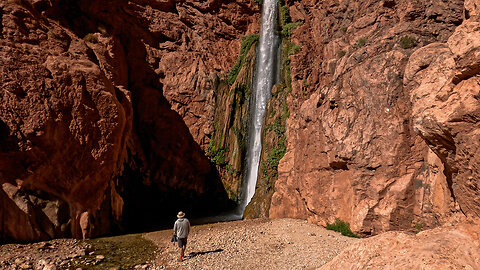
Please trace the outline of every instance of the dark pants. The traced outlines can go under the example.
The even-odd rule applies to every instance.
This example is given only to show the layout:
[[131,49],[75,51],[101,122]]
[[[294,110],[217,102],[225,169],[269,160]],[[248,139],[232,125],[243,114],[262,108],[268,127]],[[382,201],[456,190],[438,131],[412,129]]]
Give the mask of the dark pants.
[[182,248],[187,245],[187,238],[178,238],[178,244],[179,248]]

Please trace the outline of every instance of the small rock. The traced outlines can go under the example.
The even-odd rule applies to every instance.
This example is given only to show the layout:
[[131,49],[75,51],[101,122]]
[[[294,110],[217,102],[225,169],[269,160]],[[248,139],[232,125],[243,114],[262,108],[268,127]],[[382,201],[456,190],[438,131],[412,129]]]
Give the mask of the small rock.
[[44,259],[40,259],[37,264],[41,266],[43,266],[47,264],[47,263]]
[[96,257],[96,261],[97,259],[99,261],[104,259],[106,257],[103,255],[97,255]]
[[31,269],[32,268],[30,263],[24,263],[20,265],[20,268],[23,269]]
[[57,270],[57,267],[53,264],[46,264],[48,265],[44,266],[43,270]]

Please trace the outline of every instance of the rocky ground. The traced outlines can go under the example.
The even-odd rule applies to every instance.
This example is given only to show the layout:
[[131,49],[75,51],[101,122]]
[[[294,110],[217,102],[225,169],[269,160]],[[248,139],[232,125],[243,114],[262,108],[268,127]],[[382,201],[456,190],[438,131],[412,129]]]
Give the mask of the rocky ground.
[[147,234],[146,238],[151,240],[159,246],[158,255],[155,264],[159,269],[316,269],[331,260],[345,248],[358,239],[343,236],[336,232],[329,231],[321,227],[302,220],[288,219],[255,219],[197,226],[193,227],[186,252],[187,256],[184,262],[177,262],[178,248],[170,243],[171,231],[160,231]]
[[[110,269],[263,269],[315,269],[328,262],[357,239],[345,237],[340,234],[306,222],[301,220],[287,219],[257,219],[251,220],[239,221],[193,226],[190,236],[185,260],[177,263],[178,248],[170,242],[171,230],[158,231],[142,234],[122,236],[93,240],[82,241],[69,239],[62,239],[30,244],[8,244],[0,246],[0,269],[28,269],[43,270],[66,269]],[[148,250],[149,241],[138,242],[139,238],[151,240],[158,247],[155,253]],[[111,244],[119,242],[128,245],[130,250]],[[98,246],[99,241],[103,243],[103,250]],[[107,240],[110,244],[106,245]]]
[[29,244],[8,244],[0,245],[0,269],[17,270],[23,269],[46,270],[115,270],[130,269],[141,270],[179,269],[308,269],[334,270],[339,269],[461,269],[480,270],[480,225],[478,220],[472,219],[422,231],[420,227],[417,233],[411,232],[392,231],[364,239],[349,238],[302,220],[288,219],[254,219],[192,226],[184,262],[178,262],[178,248],[170,242],[172,229],[140,234],[134,234],[85,240],[61,239]]
[[0,246],[0,269],[34,269],[51,270],[67,268],[70,261],[75,258],[86,256],[90,247],[86,242],[72,239],[59,239],[55,240],[30,244],[6,244]]

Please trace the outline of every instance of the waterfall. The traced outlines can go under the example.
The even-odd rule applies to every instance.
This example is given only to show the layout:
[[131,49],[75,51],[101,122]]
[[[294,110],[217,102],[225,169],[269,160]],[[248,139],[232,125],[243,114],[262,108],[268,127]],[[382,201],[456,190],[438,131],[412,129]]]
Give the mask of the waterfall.
[[279,39],[275,32],[277,20],[277,8],[278,0],[264,0],[262,8],[262,17],[259,44],[258,48],[252,95],[249,138],[249,144],[247,150],[247,160],[246,177],[244,181],[241,208],[242,213],[254,195],[257,179],[260,157],[262,148],[261,137],[262,126],[267,102],[270,96],[271,90],[275,82],[275,76],[277,66],[276,61]]

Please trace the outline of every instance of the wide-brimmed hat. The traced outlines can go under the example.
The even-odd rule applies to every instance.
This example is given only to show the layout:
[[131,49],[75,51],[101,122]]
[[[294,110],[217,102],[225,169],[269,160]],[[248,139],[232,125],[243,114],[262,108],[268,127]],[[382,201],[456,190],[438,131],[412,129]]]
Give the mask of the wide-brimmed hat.
[[177,218],[183,218],[185,215],[185,213],[181,211],[177,214]]

